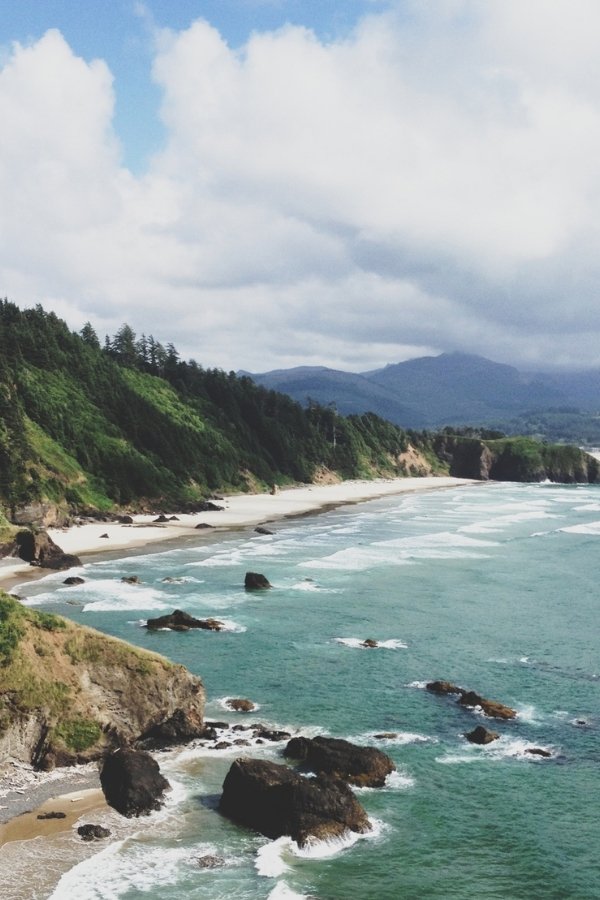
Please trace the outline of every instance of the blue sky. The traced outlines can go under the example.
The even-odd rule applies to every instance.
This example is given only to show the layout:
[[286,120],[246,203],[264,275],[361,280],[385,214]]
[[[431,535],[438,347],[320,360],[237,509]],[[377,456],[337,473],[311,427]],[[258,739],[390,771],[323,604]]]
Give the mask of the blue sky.
[[600,366],[600,229],[597,212],[600,189],[600,4],[592,0],[205,0],[0,0],[0,294],[25,307],[40,302],[78,329],[89,319],[101,335],[114,333],[124,321],[208,365],[255,371],[298,365],[320,365],[360,372],[416,356],[459,350],[528,368]]
[[365,12],[388,5],[385,0],[242,0],[130,0],[0,0],[0,45],[5,47],[13,41],[27,43],[40,38],[49,28],[59,29],[75,52],[89,61],[98,57],[107,61],[115,79],[116,101],[114,127],[122,143],[124,163],[137,172],[143,170],[150,155],[160,147],[165,135],[159,117],[160,93],[152,81],[153,29],[169,28],[178,31],[185,29],[196,19],[204,18],[216,27],[232,47],[241,47],[252,32],[275,30],[288,23],[309,27],[326,41],[348,33]]

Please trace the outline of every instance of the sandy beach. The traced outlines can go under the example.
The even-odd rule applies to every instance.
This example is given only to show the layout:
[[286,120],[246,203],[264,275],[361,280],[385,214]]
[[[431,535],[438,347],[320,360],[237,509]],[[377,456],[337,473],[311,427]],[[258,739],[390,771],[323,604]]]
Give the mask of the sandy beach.
[[[177,520],[157,525],[154,515],[135,515],[132,525],[101,522],[61,529],[47,529],[50,536],[65,552],[81,556],[84,562],[88,555],[138,548],[191,537],[199,540],[215,532],[274,523],[284,518],[303,515],[338,506],[409,492],[432,490],[480,483],[451,477],[423,477],[364,481],[347,481],[330,485],[308,485],[286,489],[273,494],[232,495],[216,501],[223,510],[181,515],[174,509]],[[0,785],[0,826],[0,846],[9,841],[20,841],[68,830],[83,813],[103,805],[96,772],[71,770],[44,775],[22,766],[11,771],[10,764],[4,768]],[[27,580],[41,577],[49,571],[14,560],[2,560],[0,564],[0,586],[9,589]],[[67,813],[67,819],[37,820],[37,814],[51,809]],[[202,522],[212,528],[197,529]],[[76,784],[81,791],[72,793]]]
[[[154,523],[155,515],[135,515],[133,525],[101,522],[61,529],[50,528],[47,533],[67,553],[81,556],[137,548],[170,540],[194,537],[198,539],[213,532],[272,523],[279,519],[306,514],[333,507],[403,493],[479,483],[464,479],[442,476],[408,478],[345,481],[337,484],[323,485],[308,485],[283,489],[275,494],[238,494],[226,496],[216,502],[223,510],[181,515],[175,508],[169,515],[176,515],[178,519],[167,523]],[[0,587],[10,589],[20,582],[40,577],[49,572],[14,559],[0,560]],[[197,527],[201,524],[212,526],[204,530]]]

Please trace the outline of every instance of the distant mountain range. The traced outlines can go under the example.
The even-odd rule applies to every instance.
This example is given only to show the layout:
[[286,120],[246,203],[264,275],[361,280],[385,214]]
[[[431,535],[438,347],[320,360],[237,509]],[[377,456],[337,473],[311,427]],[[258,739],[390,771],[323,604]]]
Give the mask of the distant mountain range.
[[378,370],[357,374],[321,367],[302,367],[250,375],[257,384],[286,393],[304,405],[312,400],[322,404],[334,404],[340,413],[347,414],[371,411],[401,426],[416,429],[441,427],[447,425],[478,425],[515,426],[533,412],[552,410],[556,415],[572,415],[575,409],[585,414],[585,419],[600,410],[600,370],[576,373],[527,373],[480,356],[460,353],[445,353],[435,357],[424,357],[390,365]]

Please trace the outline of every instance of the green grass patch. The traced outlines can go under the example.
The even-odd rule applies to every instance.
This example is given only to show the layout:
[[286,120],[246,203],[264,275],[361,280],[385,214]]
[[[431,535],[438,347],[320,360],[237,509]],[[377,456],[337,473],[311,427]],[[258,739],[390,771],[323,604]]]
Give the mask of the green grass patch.
[[81,752],[91,747],[98,742],[101,736],[102,732],[100,725],[94,720],[82,718],[77,718],[61,722],[53,731],[54,737],[60,740],[67,748],[76,752]]

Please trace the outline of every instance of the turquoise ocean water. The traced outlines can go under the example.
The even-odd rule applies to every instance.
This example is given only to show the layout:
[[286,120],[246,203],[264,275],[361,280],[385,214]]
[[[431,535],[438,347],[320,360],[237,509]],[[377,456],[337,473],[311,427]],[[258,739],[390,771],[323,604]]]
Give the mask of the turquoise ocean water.
[[[203,900],[314,897],[320,900],[422,898],[600,898],[600,488],[543,484],[479,486],[402,495],[279,523],[275,536],[257,536],[250,529],[167,550],[85,565],[85,585],[65,589],[59,573],[27,587],[28,602],[162,653],[203,677],[208,696],[207,717],[242,724],[256,721],[305,734],[324,733],[378,746],[393,757],[398,770],[384,789],[358,792],[374,826],[371,836],[301,852],[287,839],[272,842],[221,819],[216,809],[222,781],[235,755],[260,755],[279,759],[283,744],[221,751],[192,747],[158,756],[173,789],[165,810],[145,821],[121,820],[113,811],[97,817],[115,831],[112,844],[89,847],[70,835],[55,840],[51,861],[34,897],[60,900]],[[516,721],[493,723],[423,689],[431,679],[446,679],[517,708]],[[227,632],[149,633],[141,627],[146,618],[176,608],[227,621]],[[36,840],[5,861],[6,884],[18,883],[23,866],[30,872],[42,843]],[[487,748],[470,745],[462,734],[482,722],[503,735]],[[241,584],[246,570],[262,571],[276,588],[266,594],[246,594]],[[249,716],[225,712],[226,697],[250,697],[261,708]],[[200,870],[196,857],[211,853],[224,858],[220,869]],[[380,648],[366,651],[357,645],[368,636],[380,641]],[[526,754],[527,746],[551,751],[550,760]],[[142,586],[122,584],[122,575],[140,575]],[[374,738],[380,732],[393,732],[394,738]]]

